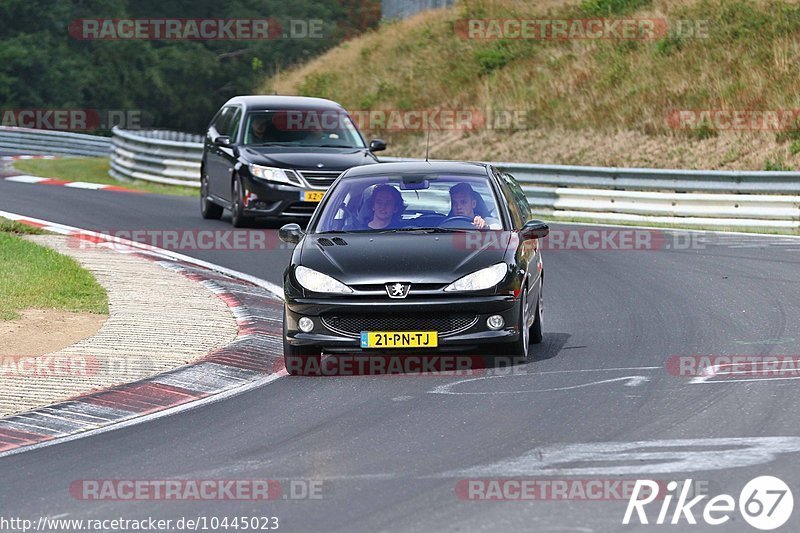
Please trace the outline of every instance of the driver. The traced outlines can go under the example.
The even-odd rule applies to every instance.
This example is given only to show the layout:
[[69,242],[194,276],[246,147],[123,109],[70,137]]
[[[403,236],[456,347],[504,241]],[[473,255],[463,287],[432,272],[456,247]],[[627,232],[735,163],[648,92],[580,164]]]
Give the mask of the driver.
[[467,182],[462,182],[451,187],[449,191],[451,200],[451,216],[460,216],[472,219],[472,225],[479,229],[483,229],[498,223],[495,219],[489,218],[485,219],[480,215],[475,212],[478,203],[477,199],[478,195]]
[[267,116],[261,115],[253,117],[250,126],[252,143],[263,143],[267,141],[267,128],[269,120]]

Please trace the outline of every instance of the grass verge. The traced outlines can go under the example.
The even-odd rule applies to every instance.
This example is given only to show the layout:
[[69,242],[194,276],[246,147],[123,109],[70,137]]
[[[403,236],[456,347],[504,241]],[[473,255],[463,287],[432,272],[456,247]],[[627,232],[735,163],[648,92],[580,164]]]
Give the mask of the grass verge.
[[184,196],[199,196],[199,189],[189,187],[166,185],[138,180],[127,182],[117,181],[108,174],[110,161],[106,158],[64,158],[50,160],[44,159],[19,160],[14,163],[14,167],[21,172],[33,175],[70,181],[78,181],[119,186],[148,193]]
[[[536,0],[461,0],[452,8],[425,12],[405,20],[389,23],[338,46],[300,66],[281,72],[261,85],[262,94],[295,94],[333,98],[350,111],[474,110],[478,119],[475,128],[433,128],[431,152],[436,158],[636,167],[770,170],[800,167],[800,126],[797,119],[797,73],[800,68],[800,4],[795,0]],[[468,22],[507,20],[571,21],[595,18],[655,20],[665,27],[651,38],[518,38],[464,33]],[[425,128],[388,128],[378,120],[363,120],[367,135],[387,139],[392,155],[419,157],[425,150]],[[736,110],[748,117],[739,128],[718,118]]]
[[18,310],[33,308],[108,314],[108,302],[106,293],[89,271],[85,270],[73,259],[48,248],[20,238],[24,234],[40,234],[44,232],[4,219],[0,219],[0,320],[10,320],[19,318]]

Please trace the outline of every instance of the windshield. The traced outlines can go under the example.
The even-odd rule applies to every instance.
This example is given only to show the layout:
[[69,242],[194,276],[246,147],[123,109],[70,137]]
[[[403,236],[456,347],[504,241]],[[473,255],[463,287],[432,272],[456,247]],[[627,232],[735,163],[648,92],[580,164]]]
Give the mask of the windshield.
[[426,230],[437,231],[473,231],[483,229],[501,230],[503,226],[496,198],[488,177],[469,175],[418,174],[414,175],[383,175],[371,177],[344,178],[330,191],[316,225],[311,231],[316,233],[335,232],[373,232]]
[[247,116],[243,141],[245,145],[279,145],[305,147],[360,148],[365,148],[364,142],[353,122],[345,112],[333,111],[298,110],[280,110],[276,111],[252,111]]

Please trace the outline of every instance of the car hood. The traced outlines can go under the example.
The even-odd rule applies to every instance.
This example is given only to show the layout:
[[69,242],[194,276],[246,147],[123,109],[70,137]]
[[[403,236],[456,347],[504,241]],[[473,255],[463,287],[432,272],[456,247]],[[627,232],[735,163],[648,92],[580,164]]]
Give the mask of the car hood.
[[377,159],[372,153],[365,149],[313,148],[283,147],[267,147],[246,147],[242,149],[242,153],[252,163],[267,166],[305,170],[338,170],[343,171],[355,166],[377,163]]
[[[407,233],[381,234],[370,233],[332,234],[319,234],[309,235],[303,238],[299,264],[329,275],[348,285],[359,284],[381,284],[394,281],[417,283],[449,283],[467,274],[503,261],[508,244],[513,232],[503,231],[429,234]],[[332,245],[322,246],[319,239],[327,239]]]

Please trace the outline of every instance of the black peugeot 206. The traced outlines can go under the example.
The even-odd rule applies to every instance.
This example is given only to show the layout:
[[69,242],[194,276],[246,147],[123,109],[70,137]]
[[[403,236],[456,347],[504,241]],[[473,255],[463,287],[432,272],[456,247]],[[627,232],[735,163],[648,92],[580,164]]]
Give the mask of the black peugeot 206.
[[229,100],[212,119],[206,135],[201,166],[201,215],[207,219],[220,219],[225,209],[230,209],[233,227],[247,226],[254,219],[309,218],[329,186],[345,170],[355,166],[379,163],[374,153],[385,149],[386,143],[376,138],[367,145],[357,127],[345,110],[338,103],[319,98],[280,96],[240,96]]
[[543,266],[538,241],[549,233],[548,225],[532,219],[528,202],[516,179],[488,164],[448,162],[412,162],[352,168],[335,181],[311,219],[305,232],[295,223],[280,228],[280,239],[297,245],[285,274],[284,358],[289,373],[302,373],[310,358],[320,359],[322,353],[373,354],[464,350],[469,348],[521,358],[527,357],[529,344],[542,342],[543,294]]

